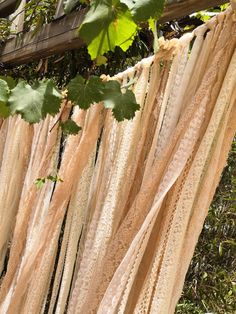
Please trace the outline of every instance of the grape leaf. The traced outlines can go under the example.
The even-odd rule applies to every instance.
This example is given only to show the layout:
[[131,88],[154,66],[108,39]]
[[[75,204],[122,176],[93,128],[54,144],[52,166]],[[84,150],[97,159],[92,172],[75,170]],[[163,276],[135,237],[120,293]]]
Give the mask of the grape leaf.
[[2,79],[0,79],[0,117],[6,118],[7,117],[10,115],[10,109],[7,105],[7,103],[9,95],[10,90],[9,89],[8,85],[6,81]]
[[87,44],[88,44],[105,28],[113,21],[115,17],[114,13],[112,9],[112,0],[103,0],[99,2],[101,3],[97,3],[97,1],[91,1],[91,6],[84,19],[79,30],[79,33],[80,37],[84,39]]
[[156,19],[160,18],[163,12],[165,3],[165,0],[121,0],[121,3],[123,3],[127,5],[127,6],[130,10],[133,17],[136,22],[146,21],[147,20],[151,17]]
[[53,116],[59,112],[61,103],[62,96],[52,80],[46,80],[41,83],[42,84],[39,83],[34,86],[38,86],[44,93],[44,100],[42,108],[42,116],[44,117],[48,114],[49,114]]
[[78,75],[69,83],[68,88],[68,99],[74,102],[78,105],[83,109],[88,109],[92,103],[97,102],[103,101],[105,109],[106,108],[112,109],[113,114],[117,121],[122,121],[125,119],[130,119],[134,117],[135,111],[140,108],[136,101],[135,96],[131,90],[126,90],[126,92],[122,93],[120,83],[117,81],[103,81],[98,77],[93,76],[86,82],[82,77]]
[[8,100],[9,105],[12,113],[20,113],[23,119],[30,123],[34,123],[38,122],[45,117],[47,113],[53,115],[59,112],[61,99],[62,97],[52,81],[50,80],[42,80],[44,81],[36,82],[32,87],[24,81],[20,81],[12,91]]
[[82,128],[76,124],[73,120],[72,120],[69,119],[64,122],[60,123],[61,128],[64,133],[68,135],[74,135],[78,134],[78,133]]
[[137,104],[134,93],[130,90],[126,90],[126,92],[122,93],[120,88],[120,84],[116,81],[108,81],[104,90],[104,104],[105,108],[109,108],[112,109],[113,114],[117,121],[122,121],[125,119],[131,119],[135,116],[135,112],[140,109],[140,108],[139,104]]
[[133,118],[134,118],[135,114],[136,111],[140,109],[140,105],[138,104],[137,103],[133,93],[129,90],[128,89],[125,93],[118,97],[116,97],[110,100],[110,102],[114,104],[114,106],[112,110],[113,114],[117,121],[124,121],[122,120],[127,119],[129,120]]
[[95,59],[99,56],[109,51],[114,51],[115,46],[120,46],[122,50],[126,51],[132,43],[135,35],[137,31],[137,27],[136,23],[132,19],[132,17],[126,5],[122,4],[117,1],[113,0],[105,0],[97,4],[94,0],[93,4],[87,14],[80,28],[79,33],[80,37],[87,43],[88,47],[88,51],[92,59]]
[[71,80],[67,87],[68,91],[68,99],[75,103],[82,109],[88,109],[92,103],[101,101],[101,93],[103,89],[103,84],[102,80],[98,77],[94,76],[91,76],[89,80],[87,81],[79,75],[78,75],[73,79]]

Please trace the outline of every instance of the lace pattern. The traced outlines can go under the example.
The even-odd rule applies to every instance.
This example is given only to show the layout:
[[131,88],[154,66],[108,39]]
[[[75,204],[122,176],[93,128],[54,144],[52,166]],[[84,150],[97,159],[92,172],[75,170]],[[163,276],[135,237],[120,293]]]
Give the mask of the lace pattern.
[[[57,126],[51,129],[59,117],[48,117],[38,125],[29,126],[18,117],[9,118],[0,124],[0,193],[2,201],[0,208],[0,226],[2,231],[0,241],[0,274],[3,269],[9,246],[9,256],[6,272],[2,274],[0,289],[0,314],[31,313],[111,314],[136,313],[170,314],[174,312],[183,284],[185,275],[189,264],[210,203],[224,166],[236,126],[236,51],[236,24],[232,17],[232,10],[228,9],[194,31],[178,40],[166,41],[160,38],[160,49],[156,55],[143,60],[134,67],[110,79],[126,84],[132,80],[131,87],[141,108],[133,120],[117,123],[110,112],[103,109],[102,104],[96,104],[87,111],[75,109],[72,117],[83,129],[78,135],[68,137],[62,142],[61,133]],[[40,190],[34,184],[36,179],[56,172],[64,182],[47,182]],[[20,150],[20,140],[23,135],[26,140],[24,150]],[[11,171],[12,167],[16,168],[13,182]],[[61,114],[68,115],[67,109],[63,108]]]

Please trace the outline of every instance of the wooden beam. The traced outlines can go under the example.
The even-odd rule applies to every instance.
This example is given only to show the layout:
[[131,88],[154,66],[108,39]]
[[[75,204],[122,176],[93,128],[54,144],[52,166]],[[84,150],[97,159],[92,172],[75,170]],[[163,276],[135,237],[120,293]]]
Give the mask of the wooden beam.
[[0,2],[0,18],[4,18],[7,17],[15,11],[18,0],[3,0],[1,1]]
[[78,37],[77,30],[81,23],[85,14],[85,10],[73,13],[43,26],[41,31],[34,35],[33,30],[25,34],[18,35],[18,37],[9,39],[6,43],[0,50],[0,62],[6,65],[13,65],[24,64],[47,57],[51,55],[71,50],[80,48],[83,44],[82,40]]
[[[54,54],[61,53],[66,51],[80,48],[83,44],[83,42],[78,36],[76,31],[81,24],[86,11],[83,10],[79,12],[75,12],[57,19],[49,24],[43,26],[41,31],[34,36],[32,31],[23,35],[8,40],[0,50],[0,62],[7,66],[11,66],[28,63],[32,61],[48,57]],[[191,14],[191,13],[228,2],[224,0],[169,0],[167,4],[163,15],[159,22],[162,23],[182,17]]]
[[159,23],[164,23],[172,20],[176,20],[187,15],[189,15],[195,12],[223,4],[227,3],[230,1],[228,0],[168,0],[167,4],[162,17],[160,18]]

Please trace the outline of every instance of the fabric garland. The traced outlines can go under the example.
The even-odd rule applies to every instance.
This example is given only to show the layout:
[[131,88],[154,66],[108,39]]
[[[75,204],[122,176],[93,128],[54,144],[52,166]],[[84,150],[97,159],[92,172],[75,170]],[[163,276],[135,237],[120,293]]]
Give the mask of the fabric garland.
[[[103,108],[102,104],[95,104],[87,111],[75,108],[72,117],[83,129],[78,135],[64,138],[56,123],[58,117],[48,117],[37,125],[31,126],[18,117],[11,117],[1,123],[0,138],[0,275],[0,314],[30,313],[113,314],[134,313],[173,314],[184,283],[184,279],[209,207],[226,161],[236,127],[236,23],[233,18],[232,8],[225,12],[219,14],[190,34],[169,41],[159,40],[159,50],[156,55],[143,60],[135,66],[109,79],[118,80],[123,85],[132,82],[131,87],[141,108],[132,120],[119,123],[114,119],[111,112]],[[48,181],[39,189],[35,184],[35,180],[56,173],[61,180],[54,182]],[[66,109],[62,107],[60,114],[67,114]],[[20,142],[24,137],[24,149]]]

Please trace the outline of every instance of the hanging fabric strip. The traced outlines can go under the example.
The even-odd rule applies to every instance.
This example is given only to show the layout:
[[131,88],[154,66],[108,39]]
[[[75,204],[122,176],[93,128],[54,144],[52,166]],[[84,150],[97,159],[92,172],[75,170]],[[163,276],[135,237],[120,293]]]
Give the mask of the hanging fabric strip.
[[[173,314],[184,283],[184,279],[208,210],[225,163],[236,128],[236,23],[230,8],[180,39],[159,40],[159,50],[154,56],[144,59],[135,66],[107,80],[118,80],[122,86],[129,85],[141,107],[132,120],[117,123],[110,111],[103,108],[102,104],[94,104],[89,110],[73,109],[72,119],[83,128],[77,135],[64,137],[57,125],[58,117],[48,117],[37,125],[29,126],[19,117],[12,117],[0,122],[0,230],[0,314],[62,313],[79,314],[128,314],[134,313]],[[57,175],[60,179],[55,182],[47,181],[40,188],[35,182],[50,175]],[[68,106],[64,103],[59,115],[69,116]],[[25,142],[23,150],[21,143],[22,136]]]

